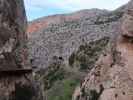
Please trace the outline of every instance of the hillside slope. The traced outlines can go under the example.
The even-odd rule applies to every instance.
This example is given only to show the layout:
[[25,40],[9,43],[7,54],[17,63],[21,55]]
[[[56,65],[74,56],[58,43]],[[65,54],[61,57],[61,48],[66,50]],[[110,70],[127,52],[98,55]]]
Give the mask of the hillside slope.
[[[124,12],[118,11],[111,12],[95,9],[91,9],[93,10],[88,10],[82,11],[68,15],[57,15],[39,19],[34,21],[30,23],[28,31],[29,36],[29,40],[30,58],[32,59],[32,63],[34,67],[44,68],[48,66],[54,56],[60,57],[63,58],[66,63],[68,63],[68,59],[71,54],[78,49],[79,46],[88,42],[98,40],[104,37],[108,37],[111,38],[119,33],[119,21],[123,13]],[[36,30],[33,29],[36,28]]]
[[125,10],[125,6],[122,7],[114,11],[99,10],[99,9],[84,10],[69,14],[63,15],[55,15],[42,18],[36,20],[29,23],[28,30],[27,30],[29,41],[28,40],[29,53],[29,57],[32,64],[32,66],[35,70],[35,78],[39,83],[41,85],[44,98],[44,99],[49,100],[71,100],[72,98],[73,93],[76,87],[82,83],[85,76],[85,75],[93,69],[96,62],[102,53],[103,55],[105,51],[105,50],[111,42],[115,41],[115,37],[116,37],[121,33],[120,28],[122,17]]

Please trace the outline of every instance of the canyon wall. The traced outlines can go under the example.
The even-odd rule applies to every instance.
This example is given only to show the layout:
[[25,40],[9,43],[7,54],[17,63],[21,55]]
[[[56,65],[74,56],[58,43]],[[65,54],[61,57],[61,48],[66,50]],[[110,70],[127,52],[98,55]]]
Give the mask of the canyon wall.
[[32,77],[32,69],[29,63],[28,58],[27,48],[26,44],[27,40],[27,36],[25,30],[26,32],[27,23],[24,6],[23,0],[0,0],[0,100],[31,100],[35,99],[36,94],[35,92],[34,83]]
[[86,77],[82,83],[80,87],[75,90],[75,93],[73,97],[73,100],[132,100],[133,98],[133,66],[132,68],[133,62],[133,38],[133,0],[131,0],[125,9],[126,9],[123,17],[121,23],[121,33],[120,33],[115,41],[111,43],[110,44],[106,50],[107,51],[103,54],[101,56],[96,63],[94,67]]
[[115,42],[116,38],[120,33],[121,35],[121,27],[120,27],[123,15],[125,10],[125,6],[122,6],[114,11],[100,10],[98,9],[82,10],[74,13],[57,15],[49,16],[40,18],[29,23],[27,31],[28,37],[29,58],[33,68],[35,69],[35,78],[40,84],[43,94],[44,98],[48,100],[54,100],[55,98],[59,100],[71,100],[75,88],[81,83],[82,83],[85,76],[88,73],[94,68],[95,62],[99,59],[100,55],[104,53],[106,48],[113,42]]
[[70,14],[66,15],[58,15],[46,17],[36,20],[30,23],[29,22],[29,27],[27,31],[29,40],[28,45],[30,57],[32,64],[32,66],[38,69],[39,68],[47,68],[55,56],[60,57],[64,59],[65,63],[68,63],[69,58],[72,53],[77,51],[80,46],[90,42],[93,41],[99,40],[105,37],[111,38],[116,36],[119,32],[119,27],[121,16],[123,15],[123,11],[122,10],[110,12],[108,11],[96,9],[91,9],[93,10],[85,10]]

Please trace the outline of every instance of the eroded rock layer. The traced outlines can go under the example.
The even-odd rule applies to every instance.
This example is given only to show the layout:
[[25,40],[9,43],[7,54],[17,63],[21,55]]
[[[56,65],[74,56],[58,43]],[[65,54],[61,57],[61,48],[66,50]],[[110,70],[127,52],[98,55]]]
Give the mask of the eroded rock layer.
[[27,37],[25,32],[27,24],[26,20],[25,11],[24,7],[23,0],[0,0],[0,100],[31,100],[35,98],[33,96],[35,95],[32,77],[31,68],[29,65],[27,55],[27,49],[26,45]]

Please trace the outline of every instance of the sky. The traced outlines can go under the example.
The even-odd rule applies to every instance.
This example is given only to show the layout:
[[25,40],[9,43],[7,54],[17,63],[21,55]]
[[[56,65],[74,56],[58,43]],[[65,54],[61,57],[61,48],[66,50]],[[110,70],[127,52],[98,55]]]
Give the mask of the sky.
[[53,15],[56,14],[60,14],[69,13],[80,10],[85,9],[97,8],[102,9],[113,10],[121,6],[122,5],[126,4],[129,0],[24,0],[25,4],[26,12],[28,20],[31,21],[38,18],[45,16]]

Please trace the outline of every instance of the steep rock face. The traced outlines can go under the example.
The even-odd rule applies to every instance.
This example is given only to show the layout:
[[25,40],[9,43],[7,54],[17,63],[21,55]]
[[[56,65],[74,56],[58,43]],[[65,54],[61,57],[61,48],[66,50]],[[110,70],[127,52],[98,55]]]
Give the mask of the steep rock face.
[[31,68],[29,65],[27,56],[27,49],[26,45],[27,37],[25,32],[27,24],[26,21],[26,19],[24,7],[23,0],[0,0],[0,100],[32,100],[34,95],[34,88],[32,78]]
[[132,11],[133,5],[132,6],[133,1],[131,1],[127,6],[127,8],[125,12],[121,27],[122,31],[121,32],[115,41],[112,43],[111,44],[106,51],[106,53],[102,55],[101,56],[95,65],[95,66],[90,72],[85,79],[80,88],[80,89],[75,90],[75,93],[73,97],[74,100],[132,100],[133,98],[133,85],[132,87],[133,81],[133,71],[132,64],[133,55],[132,28],[132,21],[133,15],[131,11]]
[[133,27],[132,29],[133,22],[132,18],[133,14],[133,2],[131,2],[127,5],[129,6],[125,9],[127,10],[125,15],[124,15],[123,19],[125,19],[122,24],[123,24],[122,27],[123,35],[129,36],[129,37],[133,36]]
[[26,45],[25,45],[27,37],[25,32],[27,24],[26,22],[25,11],[23,7],[23,3],[22,0],[21,1],[17,1],[13,0],[14,1],[6,0],[4,1],[2,0],[0,2],[0,13],[1,11],[0,18],[0,70],[15,70],[28,69],[27,56]]
[[56,98],[59,98],[59,100],[71,100],[72,96],[73,93],[76,86],[79,85],[86,73],[88,72],[94,67],[95,63],[100,55],[104,53],[104,50],[110,41],[115,41],[114,38],[118,36],[120,33],[120,24],[123,14],[124,10],[125,12],[125,7],[121,7],[115,11],[109,12],[111,11],[100,10],[96,9],[79,11],[80,12],[73,13],[66,15],[57,15],[45,17],[34,21],[29,23],[29,27],[27,31],[28,33],[28,39],[29,39],[28,43],[30,62],[31,60],[32,66],[36,69],[35,72],[35,78],[40,84],[42,88],[43,96],[48,100],[52,100]]
[[[59,15],[47,17],[46,18],[34,21],[29,24],[28,35],[29,33],[29,42],[28,44],[30,56],[33,67],[44,68],[46,68],[50,63],[54,56],[60,57],[64,59],[65,63],[67,64],[70,56],[73,52],[77,51],[80,45],[94,41],[102,39],[103,37],[107,37],[112,38],[118,34],[119,32],[119,24],[122,14],[123,16],[123,11],[118,11],[110,12],[102,10],[94,9],[90,10],[81,11],[76,13],[65,15]],[[32,30],[32,28],[36,28],[36,30]],[[47,24],[44,23],[46,22]],[[44,24],[46,25],[41,25]],[[35,26],[37,25],[38,27]]]

